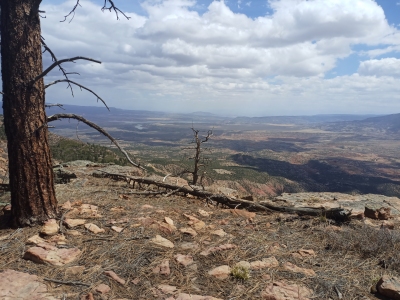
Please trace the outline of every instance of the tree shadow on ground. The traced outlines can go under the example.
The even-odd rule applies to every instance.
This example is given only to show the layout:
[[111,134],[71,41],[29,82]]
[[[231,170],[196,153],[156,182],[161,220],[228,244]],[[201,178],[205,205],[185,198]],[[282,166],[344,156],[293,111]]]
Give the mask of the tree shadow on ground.
[[[400,196],[400,182],[392,180],[387,178],[371,175],[372,171],[368,172],[370,174],[351,174],[343,170],[339,167],[328,163],[324,161],[315,160],[311,160],[307,163],[302,165],[292,164],[288,162],[250,156],[251,155],[236,154],[231,157],[233,161],[243,166],[248,166],[259,171],[267,173],[272,176],[283,177],[295,182],[299,183],[304,191],[315,192],[336,192],[349,193],[356,192],[364,194],[370,193],[377,194],[381,194],[389,196]],[[347,159],[348,164],[354,163],[355,161]],[[364,162],[357,161],[358,166]]]

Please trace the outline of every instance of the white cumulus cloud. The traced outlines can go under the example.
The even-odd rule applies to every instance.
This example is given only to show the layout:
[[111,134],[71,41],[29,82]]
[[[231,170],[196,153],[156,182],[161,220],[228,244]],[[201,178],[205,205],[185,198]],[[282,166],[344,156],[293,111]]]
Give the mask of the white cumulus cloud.
[[372,76],[387,76],[400,77],[400,59],[394,58],[385,58],[381,59],[374,59],[361,62],[358,71],[361,75]]
[[[82,55],[102,60],[102,65],[85,62],[67,65],[68,70],[80,72],[82,82],[96,88],[107,96],[111,96],[111,105],[129,108],[162,109],[178,108],[183,111],[215,108],[218,112],[222,109],[241,112],[240,103],[245,103],[249,113],[260,113],[260,107],[270,108],[273,103],[275,113],[284,112],[285,105],[292,106],[291,101],[315,113],[317,108],[327,107],[339,110],[349,106],[340,101],[325,103],[324,99],[340,95],[341,99],[353,99],[354,103],[362,100],[355,95],[369,96],[371,87],[388,88],[387,99],[392,91],[387,85],[369,78],[375,76],[399,76],[389,59],[363,61],[360,65],[357,77],[345,77],[327,80],[323,77],[336,66],[338,59],[344,58],[353,53],[352,46],[360,44],[381,46],[394,48],[399,47],[398,31],[387,23],[383,9],[373,0],[272,0],[268,2],[274,13],[255,18],[239,13],[234,13],[224,1],[212,1],[204,12],[195,11],[199,3],[193,0],[147,0],[142,3],[143,12],[126,12],[132,19],[117,21],[114,13],[100,12],[101,1],[82,1],[72,22],[59,23],[77,1],[70,0],[58,5],[43,1],[42,9],[46,11],[46,19],[42,19],[43,35],[51,49],[61,58]],[[66,98],[63,87],[53,86],[48,93],[49,97]],[[58,78],[60,74],[54,71],[48,81]],[[358,84],[347,84],[345,80],[350,80]],[[332,91],[332,95],[327,96],[326,91]],[[45,63],[50,64],[50,59],[46,58]],[[276,105],[277,100],[284,104]],[[362,84],[363,80],[369,84]]]

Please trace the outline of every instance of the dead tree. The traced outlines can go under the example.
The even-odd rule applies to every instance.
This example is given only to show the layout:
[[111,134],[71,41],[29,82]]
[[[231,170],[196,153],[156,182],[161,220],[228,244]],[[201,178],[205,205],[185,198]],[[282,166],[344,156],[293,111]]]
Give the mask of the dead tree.
[[[76,85],[93,93],[99,100],[104,101],[92,91],[72,81],[67,77],[71,74],[64,69],[63,64],[83,60],[101,63],[99,61],[81,56],[58,60],[54,54],[46,44],[41,36],[40,15],[45,13],[39,9],[42,0],[0,0],[1,18],[1,59],[3,88],[2,92],[3,100],[4,123],[8,146],[10,186],[13,224],[17,226],[32,225],[57,216],[57,203],[54,186],[54,179],[48,139],[48,120],[45,110],[45,92],[44,77],[52,70],[58,67],[64,78],[47,86],[61,82],[66,82],[72,93],[72,85]],[[102,10],[114,11],[118,17],[120,13],[127,18],[114,4],[113,0],[105,0]],[[51,55],[53,63],[43,71],[42,58],[42,49]],[[77,0],[69,15],[65,16],[65,19],[74,15],[80,1]]]
[[190,170],[186,168],[181,172],[177,176],[181,176],[185,174],[190,174],[192,177],[192,182],[191,180],[192,185],[197,185],[198,183],[202,184],[202,181],[206,173],[205,169],[209,162],[209,158],[204,156],[204,152],[209,150],[209,148],[204,147],[203,144],[209,141],[210,137],[212,136],[213,132],[212,130],[208,130],[207,135],[203,136],[199,136],[200,131],[192,127],[193,136],[193,140],[191,142],[192,146],[186,147],[182,150],[188,150],[195,153],[189,155],[188,159],[193,161],[193,168],[194,169]]

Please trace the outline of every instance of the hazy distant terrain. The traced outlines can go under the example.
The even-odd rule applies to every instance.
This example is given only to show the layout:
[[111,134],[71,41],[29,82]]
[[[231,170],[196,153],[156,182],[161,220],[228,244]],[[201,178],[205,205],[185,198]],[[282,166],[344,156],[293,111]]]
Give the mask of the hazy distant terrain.
[[[214,135],[207,145],[213,150],[208,155],[212,158],[208,173],[210,184],[217,183],[243,192],[266,196],[282,192],[311,191],[325,191],[355,193],[378,193],[387,195],[400,196],[400,157],[398,151],[400,147],[400,115],[381,116],[359,115],[323,115],[311,116],[250,118],[246,117],[227,118],[205,113],[181,114],[113,109],[109,112],[104,108],[65,106],[66,112],[80,114],[104,128],[121,142],[133,155],[144,163],[150,163],[160,174],[169,172],[187,163],[183,158],[184,154],[181,149],[191,141],[191,127],[202,130],[213,129]],[[75,139],[78,134],[79,140],[110,145],[108,141],[82,123],[78,125],[75,120],[52,123],[56,126],[52,132]],[[48,115],[59,112],[60,108],[50,108]]]

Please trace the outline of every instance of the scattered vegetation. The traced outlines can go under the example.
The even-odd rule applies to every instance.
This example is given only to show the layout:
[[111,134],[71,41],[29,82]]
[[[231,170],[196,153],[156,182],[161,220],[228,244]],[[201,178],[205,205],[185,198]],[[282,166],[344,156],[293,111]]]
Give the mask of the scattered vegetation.
[[367,225],[359,226],[352,228],[347,226],[344,230],[337,232],[329,232],[326,241],[326,248],[333,251],[344,254],[347,253],[353,253],[364,259],[375,259],[384,268],[400,271],[400,232],[393,230],[375,228]]
[[127,165],[127,161],[125,157],[116,150],[104,147],[99,145],[81,142],[73,140],[67,139],[59,139],[57,142],[51,143],[50,148],[52,153],[53,159],[58,160],[63,162],[77,160],[89,160],[93,162],[106,163],[114,163],[120,165]]
[[234,267],[233,266],[231,273],[232,276],[236,279],[245,281],[249,279],[250,277],[250,270],[244,266],[238,265]]

